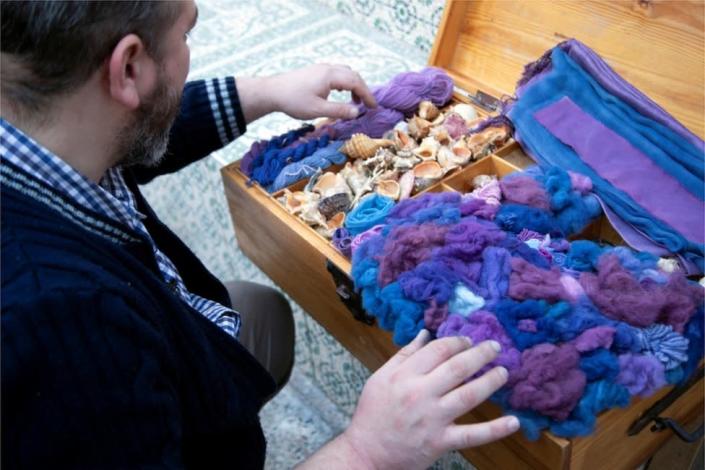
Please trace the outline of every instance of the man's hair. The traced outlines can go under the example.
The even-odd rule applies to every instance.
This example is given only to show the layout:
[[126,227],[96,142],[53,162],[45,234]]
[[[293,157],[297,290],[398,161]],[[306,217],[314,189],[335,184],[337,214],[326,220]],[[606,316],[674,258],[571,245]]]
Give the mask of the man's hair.
[[124,36],[133,33],[141,38],[149,55],[161,62],[164,35],[177,18],[183,6],[182,2],[166,1],[12,1],[2,0],[0,4],[1,34],[0,46],[2,59],[0,74],[1,92],[5,102],[10,104],[14,111],[29,120],[46,111],[53,98],[68,93],[84,84],[110,55],[117,44]]

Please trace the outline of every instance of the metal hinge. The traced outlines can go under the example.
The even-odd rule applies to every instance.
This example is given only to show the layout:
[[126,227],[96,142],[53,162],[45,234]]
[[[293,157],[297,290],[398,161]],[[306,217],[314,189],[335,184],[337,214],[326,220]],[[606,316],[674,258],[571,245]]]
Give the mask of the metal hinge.
[[630,436],[634,436],[641,432],[648,424],[654,423],[650,429],[653,432],[659,432],[669,428],[682,440],[686,442],[694,442],[703,436],[703,427],[702,425],[692,433],[688,432],[678,423],[670,418],[659,416],[664,411],[703,377],[705,367],[701,366],[690,377],[687,381],[673,388],[670,392],[644,412],[630,427],[626,433]]
[[367,314],[362,305],[362,300],[359,294],[355,291],[353,281],[336,265],[329,260],[326,260],[326,267],[332,278],[336,287],[336,292],[340,299],[350,312],[355,319],[368,325],[373,325],[375,322],[375,318]]
[[473,94],[459,87],[454,86],[454,91],[460,95],[466,98],[476,105],[489,112],[499,111],[502,105],[502,101],[480,90]]

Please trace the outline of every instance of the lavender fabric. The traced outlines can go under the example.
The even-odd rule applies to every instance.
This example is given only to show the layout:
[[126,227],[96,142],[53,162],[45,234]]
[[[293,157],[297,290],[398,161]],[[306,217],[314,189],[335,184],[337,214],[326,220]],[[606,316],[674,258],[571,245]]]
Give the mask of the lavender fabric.
[[[680,182],[667,173],[652,160],[633,146],[630,142],[583,111],[569,97],[565,96],[556,102],[534,113],[534,117],[548,130],[566,145],[571,147],[579,156],[586,163],[606,180],[628,194],[655,217],[659,218],[680,232],[687,238],[701,244],[705,242],[705,203],[684,188]],[[643,184],[647,181],[658,181],[657,188],[650,184]]]

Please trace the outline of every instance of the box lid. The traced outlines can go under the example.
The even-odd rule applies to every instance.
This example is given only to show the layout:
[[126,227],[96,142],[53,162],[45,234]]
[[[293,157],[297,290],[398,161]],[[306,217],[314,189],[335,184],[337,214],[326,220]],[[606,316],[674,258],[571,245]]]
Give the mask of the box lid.
[[460,88],[472,94],[479,90],[494,96],[512,95],[524,65],[537,59],[546,51],[565,39],[576,38],[600,54],[620,75],[655,101],[701,138],[705,136],[705,1],[640,0],[471,0],[447,0],[443,18],[428,63],[447,70]]

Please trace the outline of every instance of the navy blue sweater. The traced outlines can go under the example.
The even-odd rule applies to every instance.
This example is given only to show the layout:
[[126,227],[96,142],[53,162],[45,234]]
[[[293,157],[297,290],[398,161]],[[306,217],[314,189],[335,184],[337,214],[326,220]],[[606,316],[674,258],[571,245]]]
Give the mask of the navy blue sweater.
[[[274,392],[274,380],[238,342],[180,300],[162,279],[148,241],[129,228],[80,207],[20,169],[3,161],[1,195],[2,280],[1,311],[2,331],[2,463],[4,468],[28,468],[33,467],[136,468],[141,467],[262,468],[266,445],[257,414],[265,398]],[[140,211],[148,216],[144,224],[161,250],[174,262],[190,291],[229,306],[226,289],[155,215],[140,193],[136,183],[176,170],[222,146],[203,81],[186,87],[181,114],[173,129],[168,157],[159,168],[127,170],[125,176],[137,199]],[[243,115],[236,106],[239,129],[229,131],[229,139],[244,131]],[[233,81],[229,83],[230,102],[238,103]]]

